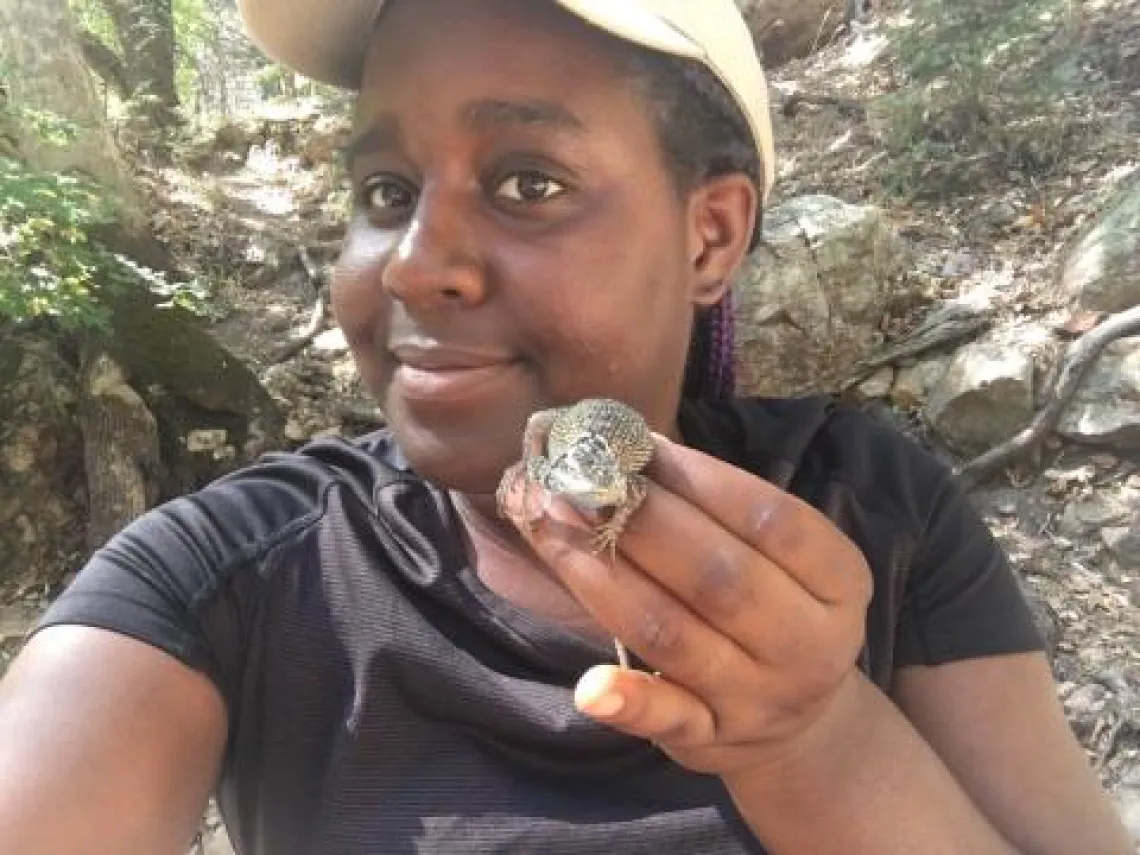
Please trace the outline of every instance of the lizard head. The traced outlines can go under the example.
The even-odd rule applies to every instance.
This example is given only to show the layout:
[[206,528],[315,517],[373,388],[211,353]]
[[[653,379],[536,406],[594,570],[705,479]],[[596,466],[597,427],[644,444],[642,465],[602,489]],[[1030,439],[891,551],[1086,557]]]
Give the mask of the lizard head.
[[597,510],[621,503],[626,494],[626,475],[622,469],[617,456],[604,437],[594,434],[588,434],[572,442],[562,453],[552,460],[546,475],[546,487],[582,510]]

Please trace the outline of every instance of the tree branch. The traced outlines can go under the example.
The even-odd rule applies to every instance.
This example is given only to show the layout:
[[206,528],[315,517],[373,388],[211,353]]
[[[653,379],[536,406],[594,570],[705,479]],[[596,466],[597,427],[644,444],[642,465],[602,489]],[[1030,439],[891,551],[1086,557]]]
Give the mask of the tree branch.
[[1080,386],[1088,370],[1106,347],[1113,341],[1119,338],[1140,333],[1140,305],[1110,316],[1103,322],[1074,341],[1067,350],[1059,372],[1045,404],[1028,426],[1011,439],[979,456],[958,469],[958,474],[967,489],[971,489],[995,471],[1035,449],[1056,427],[1065,409]]

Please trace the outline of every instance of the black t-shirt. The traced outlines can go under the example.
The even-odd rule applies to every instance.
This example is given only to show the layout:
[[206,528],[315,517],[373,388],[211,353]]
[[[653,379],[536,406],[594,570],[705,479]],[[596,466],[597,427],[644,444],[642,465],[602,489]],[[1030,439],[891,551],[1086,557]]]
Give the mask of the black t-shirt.
[[[517,608],[482,586],[470,564],[461,528],[446,493],[415,477],[386,432],[351,441],[319,441],[295,453],[276,454],[141,517],[98,552],[40,624],[80,623],[115,630],[157,646],[212,678],[226,700],[231,730],[218,797],[238,852],[262,855],[397,855],[401,853],[762,853],[716,777],[689,773],[646,743],[593,723],[572,706],[573,685],[588,666],[612,659],[612,649]],[[758,474],[821,509],[863,549],[876,578],[861,667],[886,690],[897,667],[1041,648],[1041,643],[1006,559],[945,468],[911,441],[865,415],[814,398],[683,404],[680,429],[687,444]]]

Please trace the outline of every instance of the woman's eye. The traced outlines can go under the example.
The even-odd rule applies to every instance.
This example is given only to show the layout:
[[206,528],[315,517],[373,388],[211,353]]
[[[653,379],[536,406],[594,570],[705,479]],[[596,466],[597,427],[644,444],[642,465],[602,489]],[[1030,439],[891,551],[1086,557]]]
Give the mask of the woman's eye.
[[524,171],[512,174],[500,184],[497,190],[497,195],[513,201],[526,203],[544,201],[559,195],[565,190],[563,185],[551,178],[541,173],[532,171]]
[[414,202],[414,193],[405,183],[391,178],[377,178],[367,183],[364,189],[363,200],[366,208],[372,211],[381,212],[391,212],[409,208]]

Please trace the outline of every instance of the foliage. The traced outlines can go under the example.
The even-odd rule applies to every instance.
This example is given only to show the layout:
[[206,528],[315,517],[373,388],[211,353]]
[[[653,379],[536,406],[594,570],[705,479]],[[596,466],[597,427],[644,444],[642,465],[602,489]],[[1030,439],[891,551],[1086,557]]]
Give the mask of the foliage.
[[1018,174],[1030,177],[1050,170],[1062,156],[1080,116],[1076,96],[1087,94],[1091,85],[1079,66],[1079,52],[1074,49],[1073,3],[1067,0],[913,0],[908,19],[895,31],[894,46],[907,86],[883,101],[888,117],[888,145],[893,155],[892,189],[942,194],[974,191],[997,175]]
[[65,146],[75,143],[81,135],[81,127],[74,122],[55,113],[16,105],[8,108],[11,120],[30,130],[35,137],[52,146]]
[[[40,171],[14,158],[0,156],[0,319],[21,322],[48,316],[68,330],[105,327],[109,314],[101,298],[119,288],[145,287],[191,309],[197,309],[204,295],[196,284],[168,284],[163,274],[140,266],[104,246],[97,237],[98,230],[116,223],[116,205],[110,190],[85,177]],[[74,139],[77,129],[63,118],[48,113],[19,110],[17,116],[39,131],[44,142],[62,144]]]

